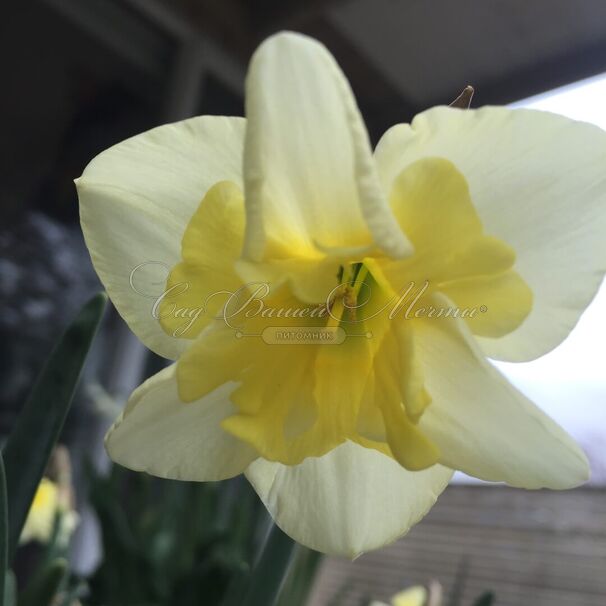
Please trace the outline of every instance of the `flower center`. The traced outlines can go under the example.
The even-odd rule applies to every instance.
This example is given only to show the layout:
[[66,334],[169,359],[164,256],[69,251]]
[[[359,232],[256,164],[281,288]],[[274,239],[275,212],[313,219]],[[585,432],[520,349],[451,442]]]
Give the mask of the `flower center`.
[[[196,330],[175,336],[196,339],[177,362],[177,380],[181,401],[193,401],[209,395],[222,386],[234,407],[234,414],[222,421],[223,430],[254,447],[262,458],[294,466],[309,457],[319,457],[349,440],[391,456],[409,470],[425,469],[439,461],[440,453],[420,429],[419,421],[432,399],[426,388],[420,345],[428,322],[446,321],[424,311],[435,301],[445,301],[459,308],[485,305],[489,312],[463,318],[475,335],[495,338],[516,329],[532,308],[532,293],[513,268],[516,253],[504,243],[486,234],[473,206],[465,179],[450,162],[434,158],[417,162],[404,170],[394,183],[390,203],[401,228],[414,246],[413,256],[395,259],[370,252],[350,251],[338,257],[320,252],[315,256],[271,256],[258,262],[238,261],[243,235],[242,197],[233,185],[219,184],[210,190],[183,237],[183,261],[172,269],[166,290],[185,283],[194,285],[166,302],[160,320],[165,330],[175,335],[176,311],[196,302],[206,304]],[[227,238],[211,240],[217,245],[202,255],[206,216],[215,212],[218,225],[236,226],[222,271],[213,271],[210,259]],[[243,322],[238,330],[224,322],[215,292],[240,291],[251,299],[234,319]],[[430,284],[411,314],[389,314],[403,289],[409,284]],[[279,341],[262,339],[265,330],[291,328],[298,338]],[[330,344],[316,337],[326,328],[346,336],[340,341]],[[251,284],[269,284],[266,294],[251,292]]]
[[348,315],[351,322],[355,322],[357,318],[358,298],[360,291],[364,284],[364,280],[368,273],[368,269],[360,262],[347,264],[347,269],[341,265],[337,274],[338,286],[328,295],[326,303],[320,304],[325,307],[330,318],[328,322],[329,326],[345,321],[345,316]]

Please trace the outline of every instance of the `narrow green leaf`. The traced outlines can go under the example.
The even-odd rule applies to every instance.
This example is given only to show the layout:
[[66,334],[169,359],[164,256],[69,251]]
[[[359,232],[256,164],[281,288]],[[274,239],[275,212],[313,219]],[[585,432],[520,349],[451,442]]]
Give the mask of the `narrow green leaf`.
[[59,436],[69,409],[84,362],[104,311],[107,299],[103,292],[91,299],[82,309],[74,321],[67,329],[49,356],[27,400],[3,451],[6,475],[8,511],[8,562],[12,561],[27,514],[53,448]]
[[6,478],[5,473],[4,460],[0,452],[0,606],[5,606],[6,602],[6,586],[8,549],[8,510],[6,488]]
[[269,534],[260,557],[252,572],[249,585],[240,606],[271,606],[275,604],[290,566],[296,543],[274,524]]
[[4,595],[4,606],[17,606],[17,589],[15,576],[11,570],[7,570],[5,577],[5,587],[3,597]]
[[242,604],[242,597],[250,584],[251,572],[245,565],[233,572],[225,594],[222,603],[223,606],[236,606]]
[[59,558],[43,569],[33,578],[29,585],[18,598],[18,606],[52,606],[55,601],[62,584],[67,575],[68,567],[67,561],[63,558]]
[[277,602],[277,606],[305,606],[315,578],[317,571],[322,559],[322,554],[307,548],[301,545],[297,545],[294,558],[284,585]]

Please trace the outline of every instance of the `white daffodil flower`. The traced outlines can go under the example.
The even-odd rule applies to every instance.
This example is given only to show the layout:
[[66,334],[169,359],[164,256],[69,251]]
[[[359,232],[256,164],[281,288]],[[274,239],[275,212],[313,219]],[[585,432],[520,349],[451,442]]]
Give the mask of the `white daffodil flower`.
[[486,359],[526,361],[548,352],[565,338],[598,289],[606,264],[606,134],[598,128],[547,113],[491,107],[470,111],[439,106],[387,131],[373,154],[355,99],[335,60],[321,44],[302,35],[283,32],[264,41],[252,58],[246,82],[246,118],[204,116],[160,127],[122,142],[94,158],[77,182],[83,231],[95,267],[118,311],[145,345],[175,363],[140,385],[106,438],[111,459],[129,468],[177,480],[215,481],[245,473],[278,525],[297,541],[322,552],[353,556],[396,540],[428,512],[456,469],[482,479],[528,488],[570,489],[588,479],[587,458],[569,435],[512,386]]

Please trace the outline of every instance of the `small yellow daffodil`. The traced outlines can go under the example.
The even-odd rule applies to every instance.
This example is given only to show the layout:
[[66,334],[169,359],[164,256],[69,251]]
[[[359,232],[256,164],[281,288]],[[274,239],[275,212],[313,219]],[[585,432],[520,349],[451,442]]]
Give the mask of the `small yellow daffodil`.
[[[426,588],[422,586],[413,586],[394,595],[390,600],[391,606],[426,606],[428,595]],[[373,601],[370,606],[390,606],[382,602]]]
[[57,540],[62,544],[66,544],[77,524],[77,515],[66,502],[60,486],[47,478],[42,478],[30,507],[20,538],[22,544],[34,541],[45,544],[50,541],[55,530],[55,523],[58,522]]
[[58,506],[58,487],[50,480],[43,478],[40,483],[37,489],[23,528],[20,539],[21,544],[34,540],[42,543],[46,543],[50,540],[52,533]]
[[606,136],[600,129],[546,113],[490,107],[468,111],[439,106],[387,131],[373,152],[350,86],[327,49],[301,34],[281,33],[266,40],[252,57],[246,82],[246,118],[204,116],[161,127],[125,141],[94,158],[77,182],[83,230],[94,266],[120,314],[149,349],[176,362],[137,388],[106,440],[111,459],[129,468],[173,479],[215,481],[245,473],[279,526],[293,538],[319,551],[352,556],[396,540],[425,515],[457,469],[479,478],[527,488],[572,488],[588,479],[587,459],[572,438],[505,380],[486,358],[524,362],[548,352],[567,336],[601,283],[606,255]]

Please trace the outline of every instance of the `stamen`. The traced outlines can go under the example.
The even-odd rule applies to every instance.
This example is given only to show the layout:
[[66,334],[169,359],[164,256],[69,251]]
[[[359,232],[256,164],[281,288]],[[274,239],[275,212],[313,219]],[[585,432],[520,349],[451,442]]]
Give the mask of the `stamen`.
[[356,320],[357,295],[355,291],[352,286],[346,286],[345,291],[343,297],[344,305],[349,311],[351,320],[354,321]]
[[[352,321],[356,320],[357,297],[363,282],[364,277],[368,274],[368,270],[362,271],[364,264],[360,262],[349,264],[346,276],[345,268],[341,265],[337,273],[337,278],[340,285],[333,292],[326,304],[326,312],[331,315],[336,301],[343,301],[343,308],[342,313],[348,310]],[[325,304],[320,304],[321,307]]]
[[362,267],[363,263],[354,263],[352,267],[352,274],[351,285],[354,286],[359,274]]
[[463,90],[457,97],[455,100],[450,103],[450,107],[453,107],[463,109],[469,109],[471,104],[472,99],[475,91],[472,86],[468,85]]

